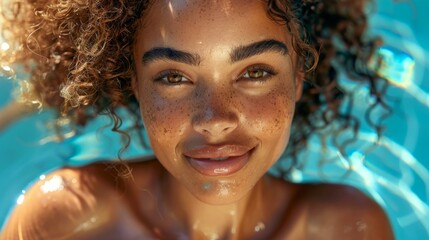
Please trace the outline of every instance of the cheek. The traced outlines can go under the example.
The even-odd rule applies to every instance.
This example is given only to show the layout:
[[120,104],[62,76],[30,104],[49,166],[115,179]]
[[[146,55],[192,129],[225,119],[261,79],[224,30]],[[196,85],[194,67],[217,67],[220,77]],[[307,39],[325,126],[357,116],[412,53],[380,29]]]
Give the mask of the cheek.
[[294,88],[290,87],[285,87],[281,86],[274,89],[266,95],[255,99],[247,100],[246,106],[247,106],[246,122],[252,123],[251,129],[254,129],[261,133],[262,136],[273,137],[279,134],[285,135],[283,134],[290,129],[295,107],[295,95]]
[[158,94],[154,91],[145,91],[140,101],[140,108],[142,115],[145,129],[154,148],[157,146],[152,143],[157,142],[169,142],[175,140],[174,136],[180,136],[183,134],[184,124],[188,121],[189,117],[186,106],[180,103],[179,100],[168,100]]
[[260,143],[260,150],[257,157],[266,160],[262,164],[257,166],[251,173],[258,176],[259,169],[263,169],[268,170],[281,156],[287,147],[289,140],[291,126],[295,108],[295,95],[294,88],[282,88],[278,87],[269,94],[259,101],[255,101],[250,105],[248,117],[248,122],[251,124],[247,126],[255,137],[257,137]]

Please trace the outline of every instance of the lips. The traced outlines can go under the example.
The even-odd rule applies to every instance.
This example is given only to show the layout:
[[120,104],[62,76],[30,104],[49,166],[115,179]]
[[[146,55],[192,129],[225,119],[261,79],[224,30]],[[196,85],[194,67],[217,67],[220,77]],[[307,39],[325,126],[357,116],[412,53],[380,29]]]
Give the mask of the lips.
[[200,173],[204,175],[213,176],[223,176],[232,174],[238,171],[244,167],[248,162],[253,149],[254,148],[246,146],[238,145],[231,145],[211,146],[207,145],[201,147],[195,148],[185,152],[184,155],[192,167]]

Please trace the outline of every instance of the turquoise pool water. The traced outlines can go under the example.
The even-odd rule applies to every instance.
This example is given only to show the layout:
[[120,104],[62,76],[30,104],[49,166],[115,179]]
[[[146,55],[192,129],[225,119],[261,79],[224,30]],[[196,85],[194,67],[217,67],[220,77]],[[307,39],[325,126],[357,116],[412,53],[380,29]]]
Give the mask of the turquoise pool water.
[[[325,153],[327,159],[335,159],[320,165],[310,159],[319,159],[320,149],[317,139],[311,141],[309,150],[301,156],[301,160],[306,162],[305,168],[293,171],[290,179],[297,182],[310,181],[319,181],[342,182],[356,186],[369,194],[385,208],[393,225],[397,239],[429,239],[429,157],[428,148],[429,126],[427,122],[429,116],[429,33],[426,29],[429,23],[425,15],[429,7],[429,2],[424,0],[406,1],[378,0],[371,19],[371,33],[383,36],[385,45],[376,54],[385,60],[380,70],[391,82],[388,94],[391,98],[391,104],[395,109],[394,114],[386,120],[386,131],[377,148],[367,154],[366,150],[374,145],[375,135],[368,126],[362,126],[361,132],[352,150],[348,151],[345,157],[332,148]],[[0,199],[0,226],[2,225],[12,207],[23,198],[26,187],[48,172],[65,165],[75,166],[102,159],[114,158],[120,146],[118,138],[107,129],[96,131],[100,125],[104,125],[108,120],[101,118],[90,124],[82,134],[74,136],[61,143],[52,141],[52,132],[45,130],[54,121],[51,112],[41,112],[18,121],[0,133],[0,188],[2,192]],[[356,113],[363,116],[364,109],[372,100],[368,95],[367,89],[351,83],[344,76],[342,80],[345,88],[355,92]],[[10,91],[13,83],[5,78],[0,78],[0,107],[5,105],[11,100]],[[125,156],[131,158],[141,155],[150,155],[152,151],[141,148],[135,141]],[[348,176],[344,177],[345,169],[351,169]],[[344,157],[351,159],[352,166]],[[0,41],[0,48],[5,46]]]

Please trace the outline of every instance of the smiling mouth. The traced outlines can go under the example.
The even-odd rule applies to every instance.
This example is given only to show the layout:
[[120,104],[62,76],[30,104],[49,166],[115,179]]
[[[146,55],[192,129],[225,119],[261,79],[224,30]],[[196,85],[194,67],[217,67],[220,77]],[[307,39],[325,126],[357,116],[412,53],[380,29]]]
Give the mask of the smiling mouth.
[[249,161],[254,148],[244,147],[246,146],[228,145],[224,145],[226,146],[216,147],[208,146],[187,152],[184,155],[186,159],[192,167],[200,173],[204,175],[211,176],[223,176],[230,175],[242,169]]

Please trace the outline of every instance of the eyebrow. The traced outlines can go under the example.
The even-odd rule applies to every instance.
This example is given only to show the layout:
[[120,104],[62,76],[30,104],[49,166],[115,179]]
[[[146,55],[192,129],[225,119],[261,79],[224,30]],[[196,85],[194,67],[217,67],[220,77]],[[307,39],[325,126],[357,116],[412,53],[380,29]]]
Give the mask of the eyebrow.
[[[231,64],[266,52],[275,52],[279,53],[283,55],[288,55],[289,51],[287,47],[284,43],[277,40],[272,39],[268,39],[252,43],[248,45],[235,47],[230,54],[230,58]],[[193,54],[188,52],[181,51],[173,48],[163,47],[156,47],[144,53],[142,58],[143,64],[147,65],[151,63],[156,61],[169,60],[183,63],[196,66],[200,65],[201,61],[201,57],[197,54]]]
[[169,60],[183,63],[196,66],[200,64],[201,60],[200,56],[198,54],[194,54],[186,52],[185,52],[172,48],[157,47],[150,50],[144,53],[142,60],[145,65],[149,64],[152,62],[156,61]]
[[259,55],[266,52],[275,52],[279,53],[283,55],[288,55],[289,51],[286,45],[282,42],[273,39],[269,39],[267,40],[263,40],[258,42],[252,43],[248,45],[242,46],[237,47],[231,52],[230,57],[232,63],[243,60],[247,58],[249,58],[253,56]]

